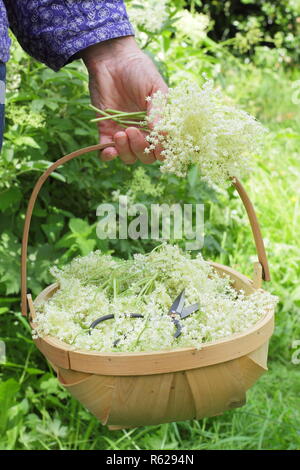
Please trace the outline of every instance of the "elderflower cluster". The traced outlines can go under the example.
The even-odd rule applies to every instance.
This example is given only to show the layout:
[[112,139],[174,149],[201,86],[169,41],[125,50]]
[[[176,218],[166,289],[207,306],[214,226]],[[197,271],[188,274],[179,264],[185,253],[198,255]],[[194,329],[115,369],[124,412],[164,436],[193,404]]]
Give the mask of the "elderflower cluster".
[[154,33],[161,30],[164,23],[168,17],[167,4],[168,4],[167,0],[133,0],[127,7],[127,12],[130,20],[133,25],[136,29],[140,29],[145,30],[151,33]]
[[12,120],[15,125],[24,126],[29,126],[36,129],[40,128],[45,127],[45,116],[43,113],[31,111],[29,107],[25,106],[20,107],[20,106],[12,103],[8,110],[6,114],[7,118]]
[[232,177],[242,178],[250,172],[252,157],[259,149],[265,130],[259,122],[245,111],[236,108],[228,104],[220,91],[215,89],[211,80],[206,80],[200,88],[197,84],[185,81],[173,88],[169,89],[168,95],[158,91],[151,97],[152,105],[149,115],[146,119],[147,123],[152,122],[153,126],[147,139],[150,144],[149,149],[153,149],[158,145],[162,146],[162,155],[165,159],[161,167],[162,172],[174,173],[179,176],[185,176],[190,165],[195,164],[199,167],[201,178],[212,185],[229,186]]
[[202,41],[206,36],[209,25],[210,20],[208,16],[204,14],[200,13],[192,13],[185,9],[179,12],[176,17],[176,24],[177,35],[180,35],[184,37],[187,37],[196,43]]
[[[247,296],[241,291],[237,292],[232,286],[229,278],[217,275],[209,264],[199,254],[193,260],[189,254],[185,254],[176,246],[163,244],[148,254],[136,254],[132,260],[121,260],[97,251],[76,259],[61,269],[53,268],[51,272],[59,283],[59,288],[52,297],[37,306],[34,337],[53,336],[69,344],[75,349],[105,352],[166,350],[183,347],[192,347],[201,348],[202,344],[245,331],[266,315],[267,311],[275,306],[276,298],[262,291]],[[173,301],[185,288],[185,306],[198,302],[201,308],[182,321],[182,333],[178,338],[174,338],[175,327],[168,313]],[[101,316],[113,314],[114,318],[101,322],[89,333],[90,324]],[[143,318],[130,318],[129,313],[142,314]]]

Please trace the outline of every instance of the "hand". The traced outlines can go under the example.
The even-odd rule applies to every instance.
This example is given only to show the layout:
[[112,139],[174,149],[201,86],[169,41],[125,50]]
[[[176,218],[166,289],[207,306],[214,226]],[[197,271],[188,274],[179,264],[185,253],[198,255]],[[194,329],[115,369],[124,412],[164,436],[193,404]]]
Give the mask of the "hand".
[[[133,37],[129,36],[109,40],[89,47],[83,51],[82,56],[89,73],[89,85],[92,104],[97,107],[104,110],[108,108],[129,112],[149,110],[150,103],[144,99],[159,90],[166,94],[168,90],[167,86],[150,58],[139,49]],[[132,164],[138,159],[144,163],[152,163],[157,159],[161,159],[159,150],[155,150],[145,154],[144,149],[149,145],[145,139],[146,134],[135,127],[122,128],[115,122],[111,120],[98,122],[100,138],[100,144],[114,141],[115,147],[108,147],[101,152],[101,158],[106,161],[114,159],[118,154],[125,164]]]

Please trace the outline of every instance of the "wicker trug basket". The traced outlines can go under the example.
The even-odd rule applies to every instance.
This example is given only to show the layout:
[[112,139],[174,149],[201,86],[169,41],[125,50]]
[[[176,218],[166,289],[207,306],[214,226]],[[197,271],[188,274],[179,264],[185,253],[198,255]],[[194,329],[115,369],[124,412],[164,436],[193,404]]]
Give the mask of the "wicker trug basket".
[[[242,406],[246,401],[246,392],[267,369],[268,344],[274,328],[274,310],[266,311],[264,318],[246,332],[234,335],[225,339],[205,344],[202,349],[186,348],[163,351],[136,353],[104,353],[81,351],[75,351],[67,344],[49,336],[35,340],[36,345],[57,372],[58,378],[65,388],[100,420],[102,424],[108,425],[110,429],[154,424],[212,416],[220,414],[226,410]],[[111,144],[97,145],[81,149],[61,158],[50,166],[38,180],[31,195],[26,215],[22,245],[22,314],[27,316],[27,301],[30,309],[30,323],[34,327],[35,307],[42,301],[52,296],[59,284],[51,285],[42,291],[33,302],[30,294],[27,294],[27,247],[31,217],[36,199],[43,184],[51,173],[59,166],[81,155],[112,145]],[[270,280],[268,265],[261,233],[253,207],[241,183],[236,180],[234,184],[246,208],[256,245],[259,260],[255,265],[253,281],[231,268],[215,263],[211,263],[218,273],[231,276],[235,289],[243,289],[248,295],[261,287],[261,279]]]

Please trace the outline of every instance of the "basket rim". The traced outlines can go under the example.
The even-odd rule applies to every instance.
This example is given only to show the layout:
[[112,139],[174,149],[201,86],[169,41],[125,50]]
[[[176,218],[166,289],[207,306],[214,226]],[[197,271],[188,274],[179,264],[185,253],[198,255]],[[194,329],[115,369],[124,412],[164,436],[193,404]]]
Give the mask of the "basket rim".
[[[136,352],[104,352],[81,350],[75,350],[67,343],[51,336],[46,336],[35,340],[36,345],[47,358],[56,365],[65,368],[90,373],[97,373],[103,375],[147,375],[185,370],[211,365],[241,357],[254,351],[268,341],[274,331],[274,309],[269,309],[263,317],[255,324],[244,332],[236,333],[225,338],[204,343],[199,350],[194,347]],[[258,289],[253,288],[253,283],[249,278],[230,267],[209,261],[209,262],[217,271],[243,283],[249,292],[254,292]],[[53,283],[40,292],[34,302],[35,307],[46,296],[52,294],[58,287],[59,283]],[[30,325],[34,329],[34,320]]]

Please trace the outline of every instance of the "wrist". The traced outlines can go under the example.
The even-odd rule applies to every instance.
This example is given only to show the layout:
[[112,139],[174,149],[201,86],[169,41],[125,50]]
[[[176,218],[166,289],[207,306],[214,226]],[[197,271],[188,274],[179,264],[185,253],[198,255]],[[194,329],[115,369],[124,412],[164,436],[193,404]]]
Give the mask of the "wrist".
[[125,36],[107,40],[93,45],[88,47],[81,52],[81,56],[86,66],[89,70],[94,68],[96,66],[101,62],[113,59],[116,60],[116,57],[121,57],[128,54],[140,52],[140,50],[133,36]]

